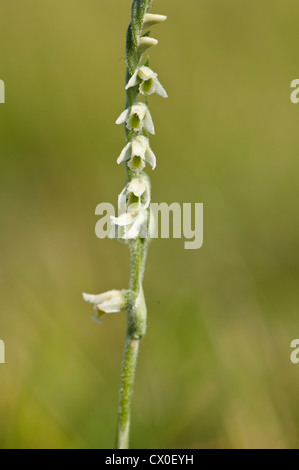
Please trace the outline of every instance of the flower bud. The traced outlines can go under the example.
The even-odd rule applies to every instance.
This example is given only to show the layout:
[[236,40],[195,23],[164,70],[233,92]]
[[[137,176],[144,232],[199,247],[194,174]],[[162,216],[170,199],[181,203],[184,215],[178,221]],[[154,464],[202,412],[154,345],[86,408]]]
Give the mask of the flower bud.
[[146,14],[144,18],[144,22],[143,27],[145,29],[147,28],[163,22],[167,19],[167,16],[163,15],[153,14]]
[[139,41],[138,52],[140,54],[142,54],[151,47],[154,46],[156,46],[158,44],[158,40],[147,36],[143,36],[145,37],[141,37]]

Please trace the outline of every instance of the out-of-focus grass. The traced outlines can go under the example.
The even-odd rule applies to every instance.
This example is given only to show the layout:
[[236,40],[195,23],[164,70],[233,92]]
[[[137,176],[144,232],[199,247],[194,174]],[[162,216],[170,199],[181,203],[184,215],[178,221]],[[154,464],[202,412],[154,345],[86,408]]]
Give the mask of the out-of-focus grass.
[[[158,168],[152,175],[154,201],[204,202],[204,247],[197,251],[185,251],[182,240],[157,240],[151,245],[145,282],[149,314],[148,334],[142,345],[133,406],[132,447],[222,447],[226,448],[279,447],[299,447],[299,384],[297,367],[290,362],[290,341],[298,336],[298,110],[289,100],[291,79],[298,78],[297,45],[299,6],[295,0],[242,0],[190,0],[186,1],[156,0],[155,11],[169,16],[168,22],[152,31],[161,43],[152,53],[152,64],[169,93],[169,100],[151,99],[151,108],[158,133],[151,143],[158,157]],[[6,104],[0,107],[1,146],[0,199],[1,208],[0,257],[1,312],[0,337],[5,341],[7,363],[0,366],[0,448],[83,447],[112,447],[114,442],[120,366],[125,328],[125,316],[108,316],[101,328],[89,320],[90,308],[82,302],[81,291],[97,292],[127,286],[129,266],[127,248],[110,240],[99,241],[94,234],[94,209],[100,201],[114,202],[124,183],[123,169],[115,164],[124,142],[123,132],[113,124],[124,104],[124,37],[129,18],[130,1],[89,0],[13,1],[0,3],[1,77],[6,83]]]

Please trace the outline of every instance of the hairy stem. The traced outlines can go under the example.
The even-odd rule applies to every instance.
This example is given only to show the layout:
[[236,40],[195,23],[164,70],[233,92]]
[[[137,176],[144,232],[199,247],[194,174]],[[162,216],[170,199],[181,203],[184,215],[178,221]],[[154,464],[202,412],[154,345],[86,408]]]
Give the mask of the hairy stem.
[[131,252],[132,264],[130,286],[132,291],[136,296],[136,301],[134,301],[128,311],[128,326],[126,336],[121,376],[120,396],[118,422],[118,426],[116,447],[119,449],[127,449],[129,445],[130,417],[131,413],[131,406],[137,361],[140,342],[146,331],[146,318],[147,314],[142,285],[142,281],[146,252],[146,248],[142,247],[143,242],[139,239],[132,241],[131,248]]

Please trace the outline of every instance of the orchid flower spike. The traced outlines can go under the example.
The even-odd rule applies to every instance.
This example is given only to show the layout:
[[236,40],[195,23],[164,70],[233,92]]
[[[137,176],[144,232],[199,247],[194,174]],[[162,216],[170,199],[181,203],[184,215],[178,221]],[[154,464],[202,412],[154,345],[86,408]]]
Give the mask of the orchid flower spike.
[[122,290],[123,291],[116,290],[112,290],[98,295],[94,295],[83,293],[83,299],[88,302],[94,305],[95,314],[92,316],[93,320],[99,323],[102,323],[101,318],[104,314],[117,313],[125,309],[127,305],[126,291]]
[[156,93],[164,98],[168,97],[167,93],[159,81],[157,77],[158,77],[157,73],[153,72],[148,66],[143,66],[139,68],[138,67],[126,86],[126,90],[139,84],[140,84],[139,89],[140,92],[145,95],[150,95]]
[[154,152],[150,149],[149,141],[146,137],[141,135],[135,138],[125,146],[117,160],[117,163],[128,162],[128,167],[133,171],[142,171],[148,162],[151,166],[154,170],[156,166],[156,158]]
[[146,104],[140,102],[130,107],[123,112],[121,114],[117,120],[115,124],[121,124],[125,123],[127,128],[136,132],[140,131],[144,128],[148,132],[155,135],[155,130],[152,118],[149,110]]
[[127,320],[128,324],[121,378],[117,436],[117,449],[127,449],[129,442],[131,399],[139,344],[146,332],[147,310],[143,290],[143,276],[147,251],[150,240],[156,236],[155,219],[151,206],[151,191],[150,180],[147,174],[143,171],[148,163],[154,169],[156,165],[156,157],[151,149],[149,140],[150,134],[155,134],[155,129],[148,103],[148,95],[157,94],[166,99],[168,95],[158,79],[158,75],[149,66],[149,59],[143,60],[143,54],[150,48],[158,44],[158,40],[150,36],[149,28],[166,20],[166,16],[148,13],[151,9],[153,0],[132,0],[131,17],[127,35],[126,50],[126,108],[116,120],[116,124],[124,124],[125,129],[126,144],[117,159],[117,163],[125,162],[126,178],[126,184],[118,197],[118,217],[110,216],[112,223],[109,238],[125,239],[130,249],[131,255],[130,285],[129,290],[111,290],[98,295],[83,294],[84,301],[93,304],[94,311],[93,320],[102,324],[101,318],[104,314],[116,313],[124,310],[128,311]]

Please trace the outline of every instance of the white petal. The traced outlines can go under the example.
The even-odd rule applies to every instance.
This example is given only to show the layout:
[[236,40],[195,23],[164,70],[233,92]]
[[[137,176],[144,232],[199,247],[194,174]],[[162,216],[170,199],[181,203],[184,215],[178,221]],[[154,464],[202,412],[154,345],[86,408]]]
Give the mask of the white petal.
[[138,52],[139,54],[143,54],[146,50],[153,46],[155,46],[158,44],[158,40],[155,39],[150,37],[141,37],[139,41]]
[[125,308],[127,304],[126,298],[123,291],[115,290],[111,290],[99,295],[82,294],[85,300],[94,304],[95,314],[91,317],[96,321],[101,322],[101,313],[96,311],[99,310],[105,313],[115,313],[119,312]]
[[155,134],[155,130],[153,121],[150,113],[148,108],[144,118],[144,128],[150,133],[154,135]]
[[106,313],[117,313],[124,309],[125,304],[124,302],[122,303],[116,299],[113,300],[109,301],[108,301],[101,304],[98,307],[100,310]]
[[167,18],[168,17],[164,15],[152,14],[148,14],[150,13],[146,14],[144,18],[144,22],[143,27],[144,29],[154,25],[157,24],[164,22]]
[[154,79],[158,76],[157,75],[153,70],[146,66],[142,66],[139,70],[138,72],[138,76],[139,76],[141,80],[145,81],[150,79]]
[[138,237],[142,224],[144,223],[146,219],[146,215],[144,211],[142,211],[135,219],[135,220],[131,228],[127,231],[123,237],[123,239],[134,239]]
[[118,119],[116,120],[116,124],[123,124],[127,119],[129,115],[129,111],[131,110],[127,109],[126,110],[122,112]]
[[125,213],[116,218],[117,217],[111,216],[110,218],[112,222],[116,225],[122,226],[131,225],[129,224],[133,223],[134,219],[133,215],[129,213]]
[[84,293],[82,293],[84,301],[94,304],[96,304],[100,302],[103,297],[104,294],[95,295]]
[[85,301],[96,305],[101,304],[104,302],[111,301],[111,299],[118,299],[118,301],[121,295],[123,298],[123,295],[120,291],[116,290],[112,290],[96,295],[88,294],[84,293],[82,294]]
[[137,104],[132,106],[131,109],[130,115],[137,114],[141,120],[143,119],[147,111],[147,106],[143,103],[139,103]]
[[150,217],[149,224],[149,235],[151,239],[156,237],[156,218],[151,208],[150,210],[150,214],[149,219]]
[[136,216],[137,216],[140,210],[140,203],[138,202],[136,202],[129,205],[128,208],[127,212],[131,214],[132,216],[132,221],[134,221]]
[[156,93],[160,96],[164,98],[168,98],[168,95],[166,91],[161,84],[158,79],[156,79],[155,84],[155,93]]
[[134,140],[138,141],[140,144],[141,145],[146,149],[149,144],[149,139],[146,137],[142,135],[138,135],[140,136],[137,136]]
[[147,184],[146,189],[144,195],[144,200],[145,202],[143,206],[143,209],[147,209],[149,207],[150,201],[150,189],[149,184]]
[[138,74],[139,70],[137,69],[128,82],[125,88],[127,90],[132,87],[136,86],[138,83]]
[[126,203],[126,199],[127,187],[125,187],[119,195],[118,198],[118,207],[119,209],[124,208]]
[[143,158],[144,158],[145,153],[148,146],[148,139],[144,136],[139,136],[133,140],[132,143],[132,153],[131,151],[132,156],[139,156]]
[[120,164],[122,162],[129,160],[131,156],[131,150],[130,152],[131,147],[131,143],[129,142],[124,148],[121,153],[117,160],[117,163]]
[[126,299],[124,295],[121,291],[115,290],[111,290],[102,295],[106,297],[100,302],[96,306],[98,309],[106,313],[115,313],[119,312],[125,308],[126,304]]
[[132,226],[130,230],[126,231],[126,232],[122,238],[126,240],[127,239],[133,239],[137,238],[139,234],[139,230],[140,226],[135,224],[135,225]]
[[100,310],[107,314],[112,313],[117,313],[121,311],[123,309],[118,306],[111,305],[108,303],[104,304],[102,304]]
[[146,152],[145,157],[146,162],[150,164],[151,165],[153,170],[156,168],[156,157],[154,153],[151,149],[149,146]]
[[131,193],[132,193],[137,197],[141,197],[141,196],[145,191],[147,182],[144,180],[140,178],[135,178],[128,184],[127,191]]
[[135,225],[132,226],[130,230],[126,232],[122,238],[125,239],[134,239],[138,237],[139,233],[140,226],[135,224]]

